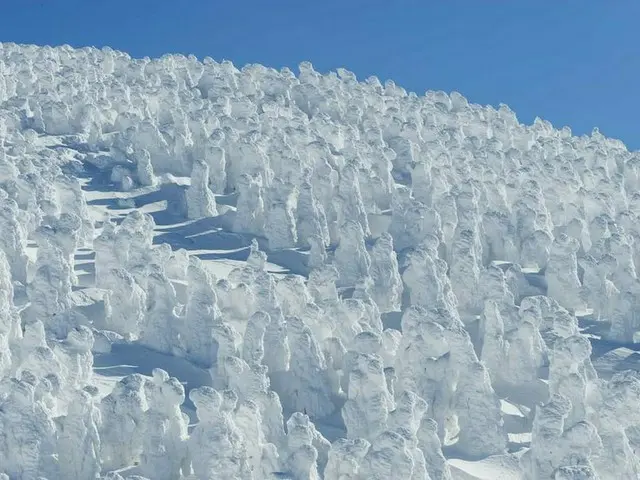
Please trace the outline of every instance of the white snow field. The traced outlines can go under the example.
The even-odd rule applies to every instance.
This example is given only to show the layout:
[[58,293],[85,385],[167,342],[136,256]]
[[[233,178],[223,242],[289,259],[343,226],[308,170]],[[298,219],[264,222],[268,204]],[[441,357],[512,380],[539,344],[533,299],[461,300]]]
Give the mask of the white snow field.
[[640,315],[640,154],[597,132],[579,137],[539,119],[527,127],[504,104],[498,109],[471,104],[461,94],[430,91],[421,97],[372,77],[363,82],[345,69],[323,75],[304,62],[297,76],[292,71],[173,55],[141,60],[107,48],[41,47],[0,43],[0,480],[150,479],[431,480],[631,480],[640,478]]

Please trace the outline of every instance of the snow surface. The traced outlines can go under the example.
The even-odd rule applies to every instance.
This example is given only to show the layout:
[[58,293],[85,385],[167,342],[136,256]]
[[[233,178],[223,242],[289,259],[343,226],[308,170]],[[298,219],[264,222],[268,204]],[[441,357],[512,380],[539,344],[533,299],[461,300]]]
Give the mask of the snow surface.
[[140,60],[110,49],[0,45],[0,479],[220,479],[365,480],[374,479],[449,480],[640,479],[640,389],[639,358],[640,256],[640,154],[597,132],[579,138],[542,120],[523,126],[509,108],[473,105],[459,94],[430,91],[421,97],[372,77],[363,82],[343,68],[322,76],[306,61],[297,75],[257,65],[243,67],[176,55]]

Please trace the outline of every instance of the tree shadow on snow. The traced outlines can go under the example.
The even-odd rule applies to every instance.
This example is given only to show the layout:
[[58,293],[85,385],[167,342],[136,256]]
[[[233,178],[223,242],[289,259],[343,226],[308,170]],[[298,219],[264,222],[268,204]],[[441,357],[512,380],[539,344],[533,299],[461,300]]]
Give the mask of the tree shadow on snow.
[[208,217],[196,220],[186,220],[183,218],[173,218],[174,222],[167,224],[159,225],[155,230],[160,234],[176,234],[187,237],[200,235],[213,230],[225,229],[229,230],[229,214],[224,214],[214,217]]
[[102,354],[98,353],[94,354],[94,371],[98,374],[105,377],[120,377],[136,373],[151,377],[154,368],[159,368],[164,370],[171,376],[178,378],[185,388],[186,399],[183,408],[191,416],[194,410],[194,406],[187,396],[192,389],[202,386],[212,386],[212,381],[210,372],[193,364],[186,359],[158,352],[134,342],[134,343],[113,343],[110,353]]
[[232,253],[240,249],[246,249],[250,246],[251,242],[243,236],[225,231],[221,229],[212,229],[214,228],[195,234],[185,234],[178,229],[170,232],[161,233],[155,236],[153,242],[155,244],[168,243],[173,249],[198,250],[208,250],[222,254],[228,252]]
[[160,233],[154,237],[154,244],[168,243],[173,249],[184,249],[192,252],[203,260],[225,260],[246,261],[249,255],[252,240],[256,239],[261,250],[266,253],[268,262],[275,264],[292,273],[305,276],[309,273],[307,262],[308,254],[297,249],[270,250],[266,239],[250,235],[230,232],[229,228],[232,221],[231,211],[229,214],[192,221],[157,229]]
[[119,210],[136,208],[139,209],[151,204],[161,202],[167,202],[169,215],[160,218],[159,221],[164,219],[170,223],[163,223],[163,225],[168,225],[175,222],[179,217],[178,213],[184,194],[185,186],[171,183],[162,184],[152,189],[144,189],[142,193],[135,194],[135,191],[127,192],[121,192],[108,180],[104,180],[100,181],[96,188],[91,188],[90,184],[96,181],[98,177],[92,177],[92,180],[84,188],[85,190],[118,192],[120,195],[116,198],[109,196],[93,199],[86,202],[90,206],[104,206],[111,210]]
[[[153,217],[156,226],[153,244],[158,245],[167,242],[174,250],[184,249],[204,260],[224,260],[245,261],[248,257],[252,240],[256,239],[261,250],[267,254],[268,262],[279,266],[290,273],[306,276],[309,272],[308,264],[308,254],[297,249],[269,250],[267,239],[246,234],[231,233],[235,214],[233,207],[237,200],[237,193],[215,196],[221,215],[195,220],[187,220],[184,215],[184,191],[187,186],[169,182],[153,187],[142,188],[142,192],[121,192],[118,198],[109,197],[97,198],[87,201],[90,206],[105,206],[107,210],[122,211],[120,215],[114,216],[111,220],[119,224],[127,213],[133,209],[143,209],[150,204],[166,203],[166,209],[146,212]],[[90,164],[87,164],[88,177],[92,180],[82,187],[86,190],[112,192],[116,190],[107,173]]]

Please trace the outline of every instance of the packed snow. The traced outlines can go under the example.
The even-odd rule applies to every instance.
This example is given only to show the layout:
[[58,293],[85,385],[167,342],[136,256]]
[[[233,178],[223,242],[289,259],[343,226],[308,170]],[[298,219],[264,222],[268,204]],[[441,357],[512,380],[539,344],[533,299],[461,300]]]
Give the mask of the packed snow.
[[322,75],[303,62],[298,72],[181,56],[137,59],[108,48],[39,47],[4,43],[0,51],[0,479],[21,480],[208,480],[212,479],[383,480],[630,480],[640,478],[640,317],[640,154],[597,132],[579,138],[542,120],[523,126],[509,108],[472,105],[461,94],[429,90],[423,97],[373,77],[361,82],[347,69]]

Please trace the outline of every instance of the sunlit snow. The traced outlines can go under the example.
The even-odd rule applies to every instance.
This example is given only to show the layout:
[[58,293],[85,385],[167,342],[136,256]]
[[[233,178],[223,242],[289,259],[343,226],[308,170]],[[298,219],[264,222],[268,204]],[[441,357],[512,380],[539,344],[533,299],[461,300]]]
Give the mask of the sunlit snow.
[[110,49],[0,45],[0,473],[0,479],[25,480],[153,479],[430,480],[630,480],[640,478],[640,345],[640,279],[640,154],[597,132],[579,138],[540,119],[523,126],[510,109],[471,105],[461,94],[430,91],[421,97],[373,77],[361,82],[345,69],[322,75],[303,62],[298,72],[180,56],[136,59]]

